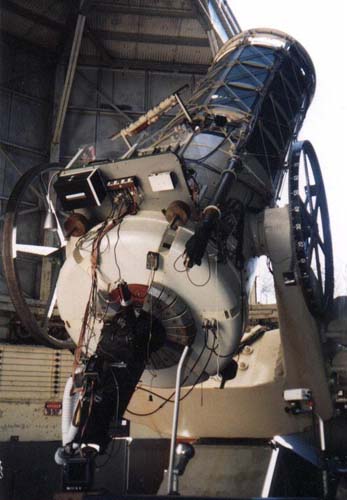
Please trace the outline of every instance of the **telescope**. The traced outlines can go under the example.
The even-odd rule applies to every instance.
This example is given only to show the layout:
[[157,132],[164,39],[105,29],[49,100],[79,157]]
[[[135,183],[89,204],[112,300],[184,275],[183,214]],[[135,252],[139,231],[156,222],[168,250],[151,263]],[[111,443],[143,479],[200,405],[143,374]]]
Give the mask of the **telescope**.
[[[91,159],[83,147],[67,165],[55,164],[41,165],[27,172],[16,186],[8,204],[3,239],[4,272],[9,284],[9,291],[25,328],[36,338],[52,346],[74,348],[74,364],[64,397],[63,456],[94,456],[105,451],[110,439],[109,424],[123,416],[154,429],[162,436],[170,435],[176,371],[183,352],[188,347],[180,383],[182,390],[178,435],[185,438],[208,437],[263,437],[300,432],[309,426],[310,416],[299,398],[294,417],[283,396],[284,390],[308,388],[321,419],[329,419],[334,411],[319,334],[333,300],[333,264],[328,209],[318,160],[310,141],[298,141],[298,134],[314,94],[316,81],[313,63],[301,44],[283,32],[266,29],[244,31],[225,43],[216,55],[207,75],[199,81],[189,100],[180,89],[136,121],[111,137],[124,143],[125,153],[112,161]],[[44,180],[47,212],[46,246],[41,246],[41,255],[51,263],[53,278],[45,309],[46,318],[40,325],[26,301],[15,257],[17,252],[31,251],[19,238],[19,202],[38,179]],[[259,256],[267,256],[272,268],[279,314],[280,330],[247,330],[249,300]],[[48,326],[57,308],[66,333]],[[287,177],[288,181],[288,206],[277,205]],[[175,107],[177,114],[169,119],[166,113]],[[204,393],[204,404],[200,405],[200,385]]]

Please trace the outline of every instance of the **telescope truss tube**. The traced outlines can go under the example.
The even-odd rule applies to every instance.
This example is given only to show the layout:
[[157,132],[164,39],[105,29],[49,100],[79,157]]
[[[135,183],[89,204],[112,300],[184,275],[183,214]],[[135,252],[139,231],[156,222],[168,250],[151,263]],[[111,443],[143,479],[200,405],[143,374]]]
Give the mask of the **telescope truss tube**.
[[[174,388],[177,364],[185,347],[189,346],[189,353],[183,366],[182,387],[191,387],[217,373],[226,377],[243,334],[247,315],[247,296],[251,288],[255,256],[245,230],[245,220],[248,214],[257,214],[274,205],[286,168],[286,160],[291,143],[296,138],[315,90],[315,71],[309,55],[297,41],[280,31],[261,29],[242,32],[230,40],[219,50],[206,77],[200,80],[190,99],[182,103],[176,117],[148,137],[139,136],[126,158],[111,162],[89,163],[87,168],[71,168],[61,172],[54,186],[64,210],[84,217],[88,223],[77,239],[68,241],[67,256],[57,282],[57,305],[66,330],[77,345],[72,393],[78,392],[80,403],[73,422],[78,426],[74,442],[80,445],[96,445],[104,452],[109,442],[108,424],[113,420],[121,418],[139,382],[152,388]],[[84,181],[83,204],[70,192],[68,202],[64,197],[76,182],[79,195]],[[131,127],[118,133],[120,137],[139,135],[140,129]],[[161,111],[153,114],[150,124],[164,116]],[[174,393],[157,408],[173,400]],[[6,255],[11,256],[11,247],[6,247]],[[95,197],[95,189],[103,195]],[[93,447],[84,453],[94,453]]]

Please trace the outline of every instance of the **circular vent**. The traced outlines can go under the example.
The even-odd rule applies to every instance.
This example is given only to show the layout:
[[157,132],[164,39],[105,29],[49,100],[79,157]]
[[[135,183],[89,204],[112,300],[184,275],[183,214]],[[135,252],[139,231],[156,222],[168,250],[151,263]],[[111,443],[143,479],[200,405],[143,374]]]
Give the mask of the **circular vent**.
[[[175,365],[179,362],[184,346],[192,344],[195,338],[196,331],[194,319],[188,306],[174,291],[160,284],[154,283],[150,287],[140,284],[127,284],[132,296],[133,305],[138,311],[142,310],[150,316],[160,322],[165,332],[165,340],[157,350],[151,352],[146,368],[149,370],[156,370],[170,367]],[[120,297],[116,288],[110,294],[114,302],[120,302]]]

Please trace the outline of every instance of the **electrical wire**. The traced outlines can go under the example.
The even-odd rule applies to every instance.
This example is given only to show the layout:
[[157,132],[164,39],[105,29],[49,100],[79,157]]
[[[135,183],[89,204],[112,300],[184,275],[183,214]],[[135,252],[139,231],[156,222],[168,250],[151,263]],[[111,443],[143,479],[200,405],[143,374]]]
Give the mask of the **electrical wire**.
[[[150,326],[148,338],[147,343],[146,356],[146,360],[148,364],[150,357],[150,346],[152,338],[153,318],[153,297],[151,293],[149,298],[150,302]],[[150,279],[151,283],[153,283],[153,281],[155,272],[152,268],[152,274],[151,272]],[[147,291],[146,296],[148,293],[149,287],[147,287]]]
[[[127,412],[132,415],[142,417],[146,416],[150,416],[156,413],[162,409],[167,403],[174,403],[173,397],[176,395],[174,390],[168,398],[167,398],[140,386],[136,389],[143,390],[163,400],[163,402],[157,408],[149,412],[145,413],[141,413],[135,412],[127,408]],[[192,391],[200,381],[202,375],[205,371],[210,361],[212,356],[212,352],[211,351],[203,368],[191,387],[190,388],[187,393],[183,395],[180,399],[180,401],[184,400]],[[206,344],[204,343],[203,347],[199,355],[190,370],[188,374],[184,379],[181,385],[183,385],[188,379],[198,363],[206,349]]]
[[185,273],[187,268],[184,265],[183,269],[178,269],[177,267],[177,263],[179,259],[183,259],[184,255],[184,253],[182,253],[178,255],[178,256],[175,260],[173,264],[173,267],[176,272],[181,273]]
[[[111,449],[109,453],[106,454],[107,456],[106,460],[101,464],[96,464],[96,469],[100,470],[108,464],[112,458],[115,458],[119,453],[121,449],[121,444],[122,440],[120,439],[112,439]],[[115,444],[117,440],[117,447],[115,450]]]
[[117,248],[120,238],[120,227],[122,222],[121,220],[117,227],[116,237],[117,236],[116,242],[114,246],[113,253],[114,251],[114,259],[115,263],[118,273],[118,280],[114,283],[117,283],[121,281],[122,279],[121,271],[120,267],[118,263],[117,256]]
[[[112,440],[111,449],[109,453],[106,453],[107,457],[104,462],[100,464],[96,464],[96,469],[101,469],[107,465],[113,456],[114,450],[115,440]],[[98,456],[100,456],[99,454]]]
[[76,369],[80,362],[82,352],[84,349],[86,357],[88,354],[89,346],[91,341],[95,336],[94,328],[97,314],[98,282],[98,277],[97,272],[100,253],[100,245],[105,235],[117,225],[121,223],[124,217],[128,213],[127,207],[123,211],[124,203],[122,200],[116,215],[116,207],[113,206],[108,217],[104,221],[97,229],[93,231],[93,238],[89,237],[78,240],[76,246],[81,247],[82,243],[88,239],[92,241],[91,260],[92,283],[81,327],[80,334],[74,357],[73,373],[75,378]]
[[116,388],[117,392],[117,396],[116,413],[116,420],[118,423],[119,414],[120,396],[119,385],[117,379],[113,370],[111,366],[111,374],[113,378]]
[[190,270],[189,268],[186,268],[186,275],[189,281],[193,286],[198,287],[202,287],[206,286],[209,282],[211,278],[211,267],[210,262],[209,255],[206,251],[207,260],[208,264],[208,276],[205,282],[198,284],[200,283],[195,283],[191,278],[189,274]]
[[188,159],[190,160],[185,159],[185,161],[189,161],[189,163],[197,164],[202,167],[216,174],[221,175],[221,171],[214,167],[204,162],[199,159]]
[[209,255],[210,254],[206,253],[207,257],[208,267],[208,276],[205,282],[201,283],[202,284],[196,283],[194,282],[189,275],[190,269],[186,266],[185,265],[183,269],[178,269],[177,267],[177,263],[180,258],[183,259],[184,257],[184,253],[181,253],[175,260],[173,264],[174,270],[179,273],[186,273],[187,277],[187,278],[192,285],[196,287],[202,287],[206,286],[209,282],[211,278],[211,267],[210,262]]
[[87,427],[88,422],[90,417],[93,405],[94,399],[94,381],[92,381],[90,390],[89,399],[88,412],[87,417],[85,421],[81,430],[80,435],[79,445],[83,444],[82,443],[82,440]]

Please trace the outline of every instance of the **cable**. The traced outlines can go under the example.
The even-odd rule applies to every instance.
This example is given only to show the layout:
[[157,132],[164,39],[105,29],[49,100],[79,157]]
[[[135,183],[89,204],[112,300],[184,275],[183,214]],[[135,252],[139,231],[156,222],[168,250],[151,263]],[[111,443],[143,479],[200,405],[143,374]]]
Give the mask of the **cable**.
[[[100,465],[96,464],[96,468],[99,469],[103,468],[104,467],[109,463],[112,458],[118,454],[121,448],[121,440],[119,439],[112,439],[112,441],[110,453],[106,454],[107,456],[106,460],[101,464]],[[116,450],[114,450],[116,440],[117,442],[118,440],[118,445]],[[97,455],[100,456],[102,455]]]
[[[109,462],[113,455],[114,449],[115,440],[112,440],[111,448],[110,453],[106,454],[107,456],[106,460],[101,464],[96,464],[96,469],[100,469],[107,465],[108,461]],[[98,456],[100,456],[99,454]]]
[[114,246],[114,256],[115,264],[117,268],[118,272],[118,281],[117,281],[114,283],[120,282],[122,278],[121,275],[121,270],[117,260],[117,248],[120,238],[120,227],[123,220],[118,224],[117,231],[117,238],[116,242]]
[[200,374],[196,380],[193,385],[188,391],[185,395],[180,398],[180,401],[183,401],[193,390],[199,382],[202,374],[203,374],[208,365],[210,361],[212,356],[212,352],[211,352]]
[[210,171],[219,175],[221,174],[221,171],[211,166],[204,162],[199,159],[185,159],[185,161],[189,161],[190,163],[194,163],[205,168]]
[[203,287],[207,285],[211,278],[211,267],[210,262],[209,255],[210,254],[206,253],[207,257],[208,267],[208,276],[205,282],[200,284],[193,282],[193,281],[189,275],[190,269],[184,265],[184,269],[181,270],[177,268],[177,263],[180,258],[184,259],[183,258],[184,254],[182,252],[175,260],[173,264],[173,267],[175,271],[179,273],[183,273],[185,272],[187,276],[187,278],[193,286],[198,287]]
[[[212,352],[216,355],[218,356],[218,354],[216,351],[217,348],[218,350],[219,345],[218,343],[215,347],[215,342],[217,342],[217,336],[215,330],[212,328],[208,329],[207,325],[203,325],[203,328],[205,340],[206,349]],[[212,347],[208,346],[208,332],[210,331],[212,333],[214,340],[213,346]]]
[[266,263],[268,270],[272,275],[274,274],[273,271],[272,264],[270,259],[268,256]]
[[[153,318],[153,298],[151,293],[150,296],[150,326],[148,338],[147,342],[146,357],[146,361],[148,364],[150,357],[150,346],[152,338]],[[155,271],[153,269],[152,272],[152,279],[153,281]],[[147,289],[148,290],[149,290],[148,286]]]
[[[152,415],[156,413],[168,403],[172,403],[175,402],[171,399],[175,396],[175,391],[167,398],[164,397],[154,392],[144,388],[140,387],[137,388],[149,393],[158,397],[164,401],[155,409],[150,412],[144,413],[140,413],[134,412],[128,409],[126,411],[132,415],[141,417],[148,416]],[[210,361],[212,356],[212,352],[210,352],[208,359],[199,375],[198,376],[192,386],[186,394],[180,398],[180,401],[184,400],[192,391],[196,386],[198,384],[201,377],[208,365]],[[181,385],[183,385],[188,379],[196,366],[200,360],[206,348],[205,342],[204,345],[198,357],[191,368],[188,374],[184,379]]]
[[116,413],[116,421],[118,422],[119,411],[120,399],[119,385],[116,377],[113,371],[112,366],[111,368],[111,374],[114,380],[117,392],[117,396]]
[[[87,427],[88,422],[90,417],[93,405],[94,399],[94,381],[92,381],[90,390],[88,412],[87,417],[83,426],[81,430],[79,444],[80,445],[82,444],[82,440]],[[82,412],[83,401],[84,400],[79,400],[81,401],[81,405],[80,409]],[[83,396],[84,398],[85,394],[85,392]]]
[[[96,319],[98,290],[98,277],[97,272],[100,253],[100,247],[102,240],[107,233],[117,225],[121,223],[128,211],[128,206],[123,213],[124,200],[123,199],[118,208],[118,212],[116,217],[116,208],[113,204],[109,215],[99,227],[92,232],[93,236],[92,240],[91,259],[92,284],[82,323],[78,343],[75,352],[73,369],[74,377],[75,375],[77,366],[79,365],[82,351],[84,348],[87,357],[88,353],[90,342],[95,336],[94,328]],[[87,238],[78,240],[76,247],[77,246],[81,247],[83,242],[90,239],[90,234],[87,232]],[[87,330],[89,331],[86,341],[85,340]]]
[[266,332],[267,331],[265,328],[256,332],[245,339],[244,341],[240,342],[240,343],[237,350],[236,350],[235,354],[240,354],[244,348],[245,347],[251,345],[261,338]]
[[177,263],[180,258],[182,258],[183,260],[184,253],[181,253],[175,260],[173,264],[173,267],[175,271],[179,273],[183,273],[187,271],[186,266],[181,270],[177,268]]
[[196,283],[195,284],[189,275],[190,269],[186,268],[186,274],[188,279],[193,286],[198,287],[202,287],[206,286],[209,282],[211,278],[211,267],[210,262],[209,255],[206,251],[207,260],[208,264],[208,276],[205,282],[200,284]]

